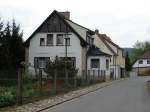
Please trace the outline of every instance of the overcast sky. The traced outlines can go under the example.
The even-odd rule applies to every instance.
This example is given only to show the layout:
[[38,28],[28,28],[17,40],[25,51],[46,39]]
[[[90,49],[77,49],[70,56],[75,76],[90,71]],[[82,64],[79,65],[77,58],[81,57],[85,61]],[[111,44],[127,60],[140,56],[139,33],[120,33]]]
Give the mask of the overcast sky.
[[71,20],[72,20],[82,25],[91,29],[92,30],[99,29],[100,34],[101,33],[105,33],[115,42],[122,47],[132,47],[134,43],[138,40],[142,41],[149,40],[150,42],[150,1],[148,0],[0,0],[0,16],[4,21],[11,20],[14,18],[16,19],[17,23],[21,24],[21,26],[24,32],[24,40],[26,40],[32,33],[49,15],[53,10],[62,11],[70,11],[71,13]]

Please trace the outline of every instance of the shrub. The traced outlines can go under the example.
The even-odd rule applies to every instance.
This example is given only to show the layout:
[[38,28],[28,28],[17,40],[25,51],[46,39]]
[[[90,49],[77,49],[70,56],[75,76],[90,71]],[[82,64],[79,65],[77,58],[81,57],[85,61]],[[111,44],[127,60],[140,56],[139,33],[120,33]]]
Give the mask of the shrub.
[[1,88],[0,97],[0,107],[2,107],[12,105],[15,103],[15,94],[14,96],[13,92],[9,91],[4,91],[6,90],[4,87],[3,91]]
[[47,64],[45,69],[44,70],[47,74],[53,78],[54,78],[54,73],[56,69],[57,71],[57,78],[64,78],[66,74],[65,73],[66,68],[67,70],[69,75],[68,76],[68,77],[73,78],[76,74],[78,70],[73,66],[72,61],[67,58],[63,57],[65,58],[60,58],[56,56],[55,60],[53,61],[50,60]]

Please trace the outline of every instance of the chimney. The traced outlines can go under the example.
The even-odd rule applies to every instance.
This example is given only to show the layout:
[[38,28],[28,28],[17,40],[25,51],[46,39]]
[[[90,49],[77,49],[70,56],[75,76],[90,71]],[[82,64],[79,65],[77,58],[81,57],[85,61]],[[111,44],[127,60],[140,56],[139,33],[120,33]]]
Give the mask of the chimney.
[[64,11],[66,12],[58,12],[61,13],[63,15],[65,15],[63,16],[67,19],[70,19],[70,12],[68,11]]
[[97,28],[95,31],[96,34],[99,34],[99,30]]

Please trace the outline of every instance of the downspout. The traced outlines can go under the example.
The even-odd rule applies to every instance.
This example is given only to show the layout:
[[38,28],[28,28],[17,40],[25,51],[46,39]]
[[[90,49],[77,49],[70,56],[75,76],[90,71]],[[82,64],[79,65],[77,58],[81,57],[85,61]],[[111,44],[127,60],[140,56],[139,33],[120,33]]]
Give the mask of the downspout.
[[116,76],[116,54],[115,57],[115,81],[117,77]]
[[113,79],[115,79],[115,70],[114,61],[115,63],[114,55],[113,56]]

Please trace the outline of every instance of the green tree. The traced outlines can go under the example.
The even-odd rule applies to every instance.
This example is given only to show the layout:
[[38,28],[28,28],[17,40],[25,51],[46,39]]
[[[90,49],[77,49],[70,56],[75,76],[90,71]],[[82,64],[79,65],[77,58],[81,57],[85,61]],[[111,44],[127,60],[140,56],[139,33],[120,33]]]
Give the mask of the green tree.
[[21,32],[20,29],[20,25],[17,25],[15,21],[16,20],[13,20],[11,25],[8,21],[6,25],[4,25],[1,21],[0,24],[0,45],[1,43],[0,48],[0,77],[5,77],[9,78],[13,77],[17,77],[17,70],[22,60],[23,61],[24,61],[25,55],[25,49],[23,43],[23,38],[22,40],[23,34],[22,30]]
[[127,51],[125,59],[125,67],[126,71],[131,71],[132,68],[130,60],[128,53]]
[[21,62],[24,61],[25,57],[25,49],[23,43],[23,37],[22,39],[23,35],[23,33],[24,32],[20,31],[20,25],[16,25],[15,19],[14,21],[13,19],[12,25],[12,29],[10,43],[9,42],[10,46],[10,52],[12,63],[13,66],[15,71],[17,70]]
[[150,41],[147,41],[143,42],[137,41],[133,47],[134,47],[133,53],[132,51],[130,58],[131,56],[131,62],[134,63],[139,57],[145,53],[145,52],[150,51]]

